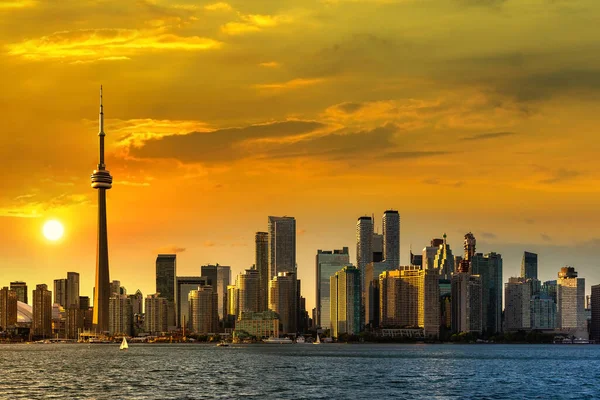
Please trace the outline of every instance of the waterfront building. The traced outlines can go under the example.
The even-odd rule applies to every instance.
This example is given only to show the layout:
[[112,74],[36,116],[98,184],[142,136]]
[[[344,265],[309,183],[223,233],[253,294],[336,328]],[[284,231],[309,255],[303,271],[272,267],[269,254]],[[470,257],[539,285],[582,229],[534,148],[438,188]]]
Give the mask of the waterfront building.
[[217,264],[215,265],[206,265],[201,267],[201,276],[206,277],[208,281],[208,285],[212,286],[214,292],[216,292],[218,297],[218,310],[219,320],[221,321],[226,317],[227,305],[227,287],[231,282],[231,267]]
[[134,316],[143,314],[143,305],[144,301],[142,292],[138,289],[135,294],[129,295],[128,297],[130,298],[132,306],[132,313]]
[[47,285],[43,284],[38,284],[33,292],[33,306],[32,313],[33,315],[31,331],[33,336],[51,337],[52,333],[52,320],[53,316],[52,297],[52,292],[47,289]]
[[256,232],[255,237],[255,266],[259,276],[259,311],[268,311],[268,283],[270,279],[269,270],[269,256],[268,249],[269,247],[268,232]]
[[269,309],[277,313],[279,316],[281,326],[280,331],[284,334],[297,333],[297,297],[296,290],[297,286],[296,279],[296,274],[293,272],[281,272],[269,282]]
[[228,308],[228,318],[232,321],[236,320],[239,313],[239,291],[236,285],[227,285],[227,292],[228,302],[227,300]]
[[167,306],[168,310],[167,321],[169,328],[176,326],[175,294],[176,272],[176,254],[158,254],[156,261],[156,292],[161,294],[159,295],[167,300]]
[[548,295],[556,304],[557,302],[557,280],[551,280],[549,281],[545,281],[541,286],[541,293],[544,294]]
[[538,280],[538,254],[525,251],[522,259],[521,268],[521,277],[528,279],[533,279]]
[[238,275],[236,283],[238,291],[238,310],[237,319],[241,319],[241,314],[245,312],[259,312],[260,306],[260,300],[259,296],[260,292],[260,273],[255,269],[248,269]]
[[383,234],[375,233],[373,233],[372,244],[372,261],[375,262],[379,262],[383,261],[384,257],[384,251],[383,253],[384,243],[384,238]]
[[542,293],[541,294],[533,295],[530,302],[531,330],[554,330],[556,327],[556,304],[551,297]]
[[505,285],[505,331],[529,330],[531,327],[531,288],[526,278],[520,277],[511,277]]
[[121,286],[121,282],[118,280],[113,280],[110,285],[111,291],[111,297],[115,295],[122,295],[126,294],[126,290],[125,288]]
[[149,334],[159,335],[168,330],[168,303],[166,298],[161,297],[160,293],[156,293],[147,296],[145,300],[145,312],[144,325],[145,331]]
[[84,325],[85,311],[78,308],[71,307],[64,310],[64,314],[65,318],[64,322],[65,324],[64,329],[65,333],[65,337],[69,339],[79,339],[79,332],[84,329]]
[[285,272],[296,273],[296,221],[294,217],[282,217],[268,216],[268,237],[269,245],[268,249],[269,261],[269,275],[271,280],[281,272]]
[[236,323],[235,333],[244,333],[259,339],[272,337],[276,338],[279,337],[279,326],[280,322],[277,313],[270,310],[260,312],[243,312],[240,319]]
[[66,303],[66,292],[67,280],[65,279],[55,279],[54,282],[53,292],[54,294],[54,299],[53,303],[65,307]]
[[96,169],[91,176],[91,187],[98,190],[98,218],[97,259],[95,275],[93,318],[93,326],[96,331],[103,332],[108,330],[109,320],[109,307],[110,289],[109,266],[107,228],[106,203],[106,191],[112,188],[112,177],[106,167],[104,159],[104,141],[105,137],[104,126],[104,119],[102,95],[102,86],[100,92],[99,143],[99,161]]
[[563,267],[558,274],[557,287],[557,324],[559,329],[574,331],[578,336],[583,337],[586,330],[585,307],[585,278],[577,278],[577,273],[573,267]]
[[27,304],[28,304],[28,288],[26,282],[20,281],[12,281],[14,282],[10,282],[10,289],[15,291],[17,294],[17,301]]
[[330,279],[331,296],[330,309],[330,315],[331,337],[337,338],[341,334],[357,335],[360,331],[361,325],[361,303],[360,272],[355,266],[346,266],[334,274]]
[[[444,232],[443,239],[443,243],[438,247],[436,252],[433,258],[433,263],[432,267],[436,269],[441,279],[450,280],[452,275],[454,271],[454,257],[450,248],[446,240],[447,236]],[[427,254],[428,259],[430,254]]]
[[484,255],[480,253],[475,254],[471,260],[471,270],[473,275],[478,275],[481,277],[482,293],[482,314],[483,322],[482,329],[489,334],[494,334],[502,331],[502,274],[503,266],[502,255],[493,252]]
[[131,300],[126,295],[114,294],[109,300],[109,335],[122,335],[131,336],[133,323],[133,318]]
[[382,219],[383,241],[383,252],[384,259],[391,269],[397,269],[400,265],[400,217],[398,211],[392,210],[385,211]]
[[364,306],[365,312],[365,326],[372,329],[380,327],[380,296],[379,277],[384,271],[389,270],[388,266],[386,262],[374,262],[367,264],[365,271],[366,276],[365,279],[365,283],[367,286],[367,291],[365,295],[365,302]]
[[330,328],[330,278],[338,271],[345,266],[350,264],[348,246],[343,248],[330,251],[322,250],[317,250],[316,261],[316,319],[315,323],[317,327],[322,327],[326,329]]
[[176,304],[177,328],[181,328],[185,326],[186,329],[191,329],[191,322],[189,316],[189,293],[193,290],[197,290],[199,287],[208,285],[208,278],[203,276],[197,277],[176,277]]
[[425,337],[434,338],[439,337],[440,327],[440,282],[438,270],[434,269],[432,270],[419,270],[419,288],[422,289],[419,293],[419,317],[418,322],[420,327],[423,327]]
[[17,292],[8,288],[9,287],[5,287],[0,290],[0,331],[7,330],[7,328],[13,326],[17,324],[17,305],[18,299]]
[[361,290],[364,296],[366,289],[365,270],[367,265],[371,262],[373,262],[373,236],[374,232],[373,219],[367,216],[363,216],[358,219],[356,227],[356,240],[357,244],[356,257],[356,265],[361,274]]
[[188,298],[189,302],[190,312],[191,329],[198,334],[205,334],[217,332],[219,319],[218,312],[218,296],[211,286],[203,286],[191,291]]
[[600,343],[600,285],[593,285],[591,288],[591,297],[590,301],[591,315],[591,334],[590,339],[595,340],[596,343]]
[[456,333],[465,332],[482,333],[482,287],[481,278],[477,275],[472,275],[467,272],[460,272],[453,275],[451,283],[452,287],[451,301],[452,303],[452,314],[451,319],[452,327],[452,331]]

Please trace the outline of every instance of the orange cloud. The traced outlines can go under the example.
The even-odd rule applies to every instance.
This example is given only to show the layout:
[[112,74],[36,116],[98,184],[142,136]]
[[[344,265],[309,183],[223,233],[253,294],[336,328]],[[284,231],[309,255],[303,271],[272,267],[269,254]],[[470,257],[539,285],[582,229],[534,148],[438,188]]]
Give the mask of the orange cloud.
[[7,9],[15,9],[26,8],[36,6],[37,2],[33,0],[15,0],[11,1],[9,0],[7,1],[0,1],[0,10]]
[[258,32],[268,28],[272,28],[282,24],[291,22],[293,18],[283,15],[273,15],[251,14],[246,15],[242,14],[239,14],[240,21],[236,22],[230,22],[222,26],[221,29],[224,33],[231,35],[241,35],[247,33]]
[[310,79],[298,78],[286,82],[267,84],[257,84],[253,86],[259,89],[276,90],[282,90],[302,88],[302,87],[313,86],[325,82],[326,80],[322,78],[316,78]]

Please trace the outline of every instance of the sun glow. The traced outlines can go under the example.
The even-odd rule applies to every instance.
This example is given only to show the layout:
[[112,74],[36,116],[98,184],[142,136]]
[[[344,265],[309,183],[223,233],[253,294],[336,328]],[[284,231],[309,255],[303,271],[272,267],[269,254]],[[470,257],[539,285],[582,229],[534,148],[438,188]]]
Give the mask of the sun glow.
[[57,241],[63,236],[64,232],[64,228],[62,224],[58,221],[54,220],[50,220],[45,223],[43,227],[43,234],[45,238],[51,241]]

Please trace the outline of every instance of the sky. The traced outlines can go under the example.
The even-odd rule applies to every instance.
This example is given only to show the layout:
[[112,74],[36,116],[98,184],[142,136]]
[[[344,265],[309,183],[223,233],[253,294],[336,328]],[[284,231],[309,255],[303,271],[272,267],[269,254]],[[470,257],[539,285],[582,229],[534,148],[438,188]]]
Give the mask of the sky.
[[[598,248],[600,244],[600,164],[599,153],[600,43],[597,36],[600,4],[597,0],[247,0],[226,1],[0,0],[0,159],[1,287],[14,280],[49,284],[73,270],[81,274],[81,295],[92,295],[96,254],[97,192],[90,187],[90,176],[98,161],[98,89],[103,84],[107,142],[106,164],[115,181],[108,195],[110,274],[131,292],[155,293],[155,255],[165,252],[178,253],[177,275],[199,275],[201,264],[231,265],[234,276],[254,263],[254,232],[267,230],[267,216],[296,216],[298,272],[309,309],[315,306],[315,255],[318,249],[350,248],[351,262],[356,262],[356,218],[374,213],[378,229],[385,209],[398,209],[401,216],[401,264],[408,264],[410,247],[417,253],[433,238],[446,234],[455,254],[460,254],[464,234],[472,230],[478,241],[477,251],[503,254],[505,281],[519,273],[523,250],[539,252],[539,278],[555,279],[560,266],[573,265],[589,286],[600,283]],[[65,224],[65,236],[56,243],[42,236],[43,223],[54,218]]]

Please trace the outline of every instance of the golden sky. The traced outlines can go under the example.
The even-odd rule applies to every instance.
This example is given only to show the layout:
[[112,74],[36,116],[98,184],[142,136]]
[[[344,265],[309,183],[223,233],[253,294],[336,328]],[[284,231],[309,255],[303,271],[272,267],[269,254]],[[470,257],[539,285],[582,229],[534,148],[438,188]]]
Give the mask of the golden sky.
[[[401,262],[407,264],[409,246],[416,250],[446,232],[455,253],[459,253],[463,234],[472,230],[478,239],[478,251],[504,254],[504,279],[519,272],[522,250],[539,251],[541,279],[554,279],[560,266],[572,264],[589,285],[600,283],[596,254],[600,239],[600,142],[598,138],[600,81],[599,1],[595,0],[250,0],[227,1],[0,0],[0,148],[2,183],[0,194],[1,287],[13,280],[26,280],[31,287],[65,277],[67,271],[80,271],[82,295],[92,295],[96,245],[96,195],[88,179],[97,162],[98,87],[104,84],[108,167],[115,181],[108,195],[110,278],[120,280],[129,292],[154,293],[154,263],[157,252],[178,251],[178,275],[198,275],[201,264],[219,262],[237,272],[254,264],[253,232],[267,229],[267,215],[289,215],[297,217],[298,266],[308,307],[314,307],[314,261],[316,250],[349,247],[354,263],[356,218],[374,212],[378,224],[385,208],[401,211]],[[50,243],[41,236],[41,225],[51,217],[63,221],[67,233],[59,243]]]

